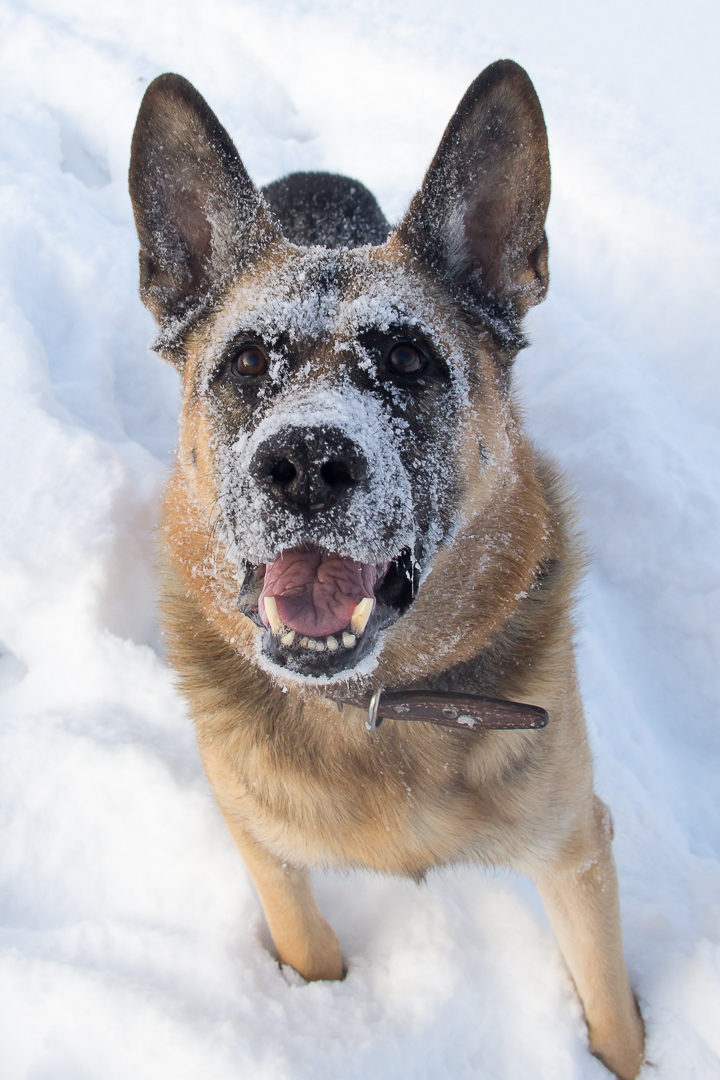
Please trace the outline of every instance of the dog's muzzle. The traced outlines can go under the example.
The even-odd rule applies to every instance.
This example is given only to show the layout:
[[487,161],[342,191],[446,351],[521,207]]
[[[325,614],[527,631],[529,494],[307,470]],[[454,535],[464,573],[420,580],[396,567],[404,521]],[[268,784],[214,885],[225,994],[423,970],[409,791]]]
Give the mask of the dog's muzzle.
[[262,651],[275,665],[305,676],[327,678],[353,669],[372,650],[380,632],[396,621],[410,606],[418,587],[421,554],[415,541],[407,477],[390,440],[379,438],[371,415],[342,427],[325,407],[325,417],[309,417],[306,424],[297,423],[298,416],[270,418],[264,436],[257,441],[243,467],[248,481],[240,498],[228,498],[227,507],[244,509],[231,523],[244,538],[254,532],[259,539],[257,563],[246,558],[244,579],[238,600],[239,609],[263,629]]

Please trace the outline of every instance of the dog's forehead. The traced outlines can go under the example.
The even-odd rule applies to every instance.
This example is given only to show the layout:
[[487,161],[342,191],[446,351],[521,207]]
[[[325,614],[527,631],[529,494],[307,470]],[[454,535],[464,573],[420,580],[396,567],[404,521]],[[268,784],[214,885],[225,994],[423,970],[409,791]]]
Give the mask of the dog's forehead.
[[389,247],[351,249],[301,248],[284,243],[264,264],[239,279],[230,291],[215,321],[212,332],[212,352],[219,351],[240,332],[254,334],[270,344],[280,339],[298,342],[350,342],[365,331],[389,332],[403,326],[409,326],[433,340],[442,339],[445,351],[461,362],[463,350],[461,336],[445,308],[414,269],[392,255]]

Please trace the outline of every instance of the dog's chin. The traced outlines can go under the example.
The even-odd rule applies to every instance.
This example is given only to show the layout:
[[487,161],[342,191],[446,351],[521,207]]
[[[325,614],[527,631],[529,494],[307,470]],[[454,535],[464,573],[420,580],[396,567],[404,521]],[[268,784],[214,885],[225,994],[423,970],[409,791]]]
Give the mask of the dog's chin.
[[342,640],[346,635],[330,636],[331,643],[336,644],[336,648],[328,648],[327,639],[316,639],[297,635],[291,644],[284,644],[281,638],[268,627],[263,635],[261,646],[263,656],[282,671],[310,679],[334,680],[336,676],[346,675],[350,678],[367,656],[375,652],[382,631],[394,623],[401,613],[377,605],[361,637],[347,633],[347,639],[354,638],[354,643],[346,645]]
[[258,568],[248,568],[245,593],[239,599],[239,609],[264,630],[260,644],[260,657],[278,676],[287,675],[294,679],[339,683],[346,678],[351,679],[366,666],[363,661],[379,652],[382,633],[406,613],[414,600],[419,573],[419,564],[408,548],[389,563],[382,577],[375,585],[374,606],[362,629],[348,625],[344,630],[322,636],[313,636],[284,627],[265,625],[258,612]]

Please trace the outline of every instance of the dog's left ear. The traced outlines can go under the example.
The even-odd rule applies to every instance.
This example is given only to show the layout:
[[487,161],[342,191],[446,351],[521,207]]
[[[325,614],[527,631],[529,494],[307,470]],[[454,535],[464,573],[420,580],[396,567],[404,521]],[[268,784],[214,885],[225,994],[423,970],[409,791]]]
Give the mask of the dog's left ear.
[[172,341],[172,328],[180,326],[237,271],[250,264],[271,240],[279,236],[279,229],[264,200],[251,181],[230,138],[200,94],[183,77],[170,73],[157,77],[146,89],[133,135],[129,181],[140,245],[140,296],[165,331],[166,345]]
[[539,99],[525,70],[510,60],[490,64],[470,86],[446,130],[438,150],[397,234],[430,271],[444,276],[455,294],[472,308],[502,314],[516,325],[529,307],[543,299],[548,286],[547,243],[544,226],[550,193],[550,169],[546,129]]

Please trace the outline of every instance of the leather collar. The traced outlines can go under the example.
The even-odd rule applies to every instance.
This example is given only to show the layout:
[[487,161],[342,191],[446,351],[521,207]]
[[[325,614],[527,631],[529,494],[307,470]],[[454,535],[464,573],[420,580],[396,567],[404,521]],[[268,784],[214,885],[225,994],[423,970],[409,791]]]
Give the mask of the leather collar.
[[366,727],[369,732],[375,732],[384,719],[419,721],[464,731],[538,729],[546,727],[549,719],[547,711],[538,706],[476,695],[428,691],[410,691],[391,693],[379,689],[374,692],[369,703]]

